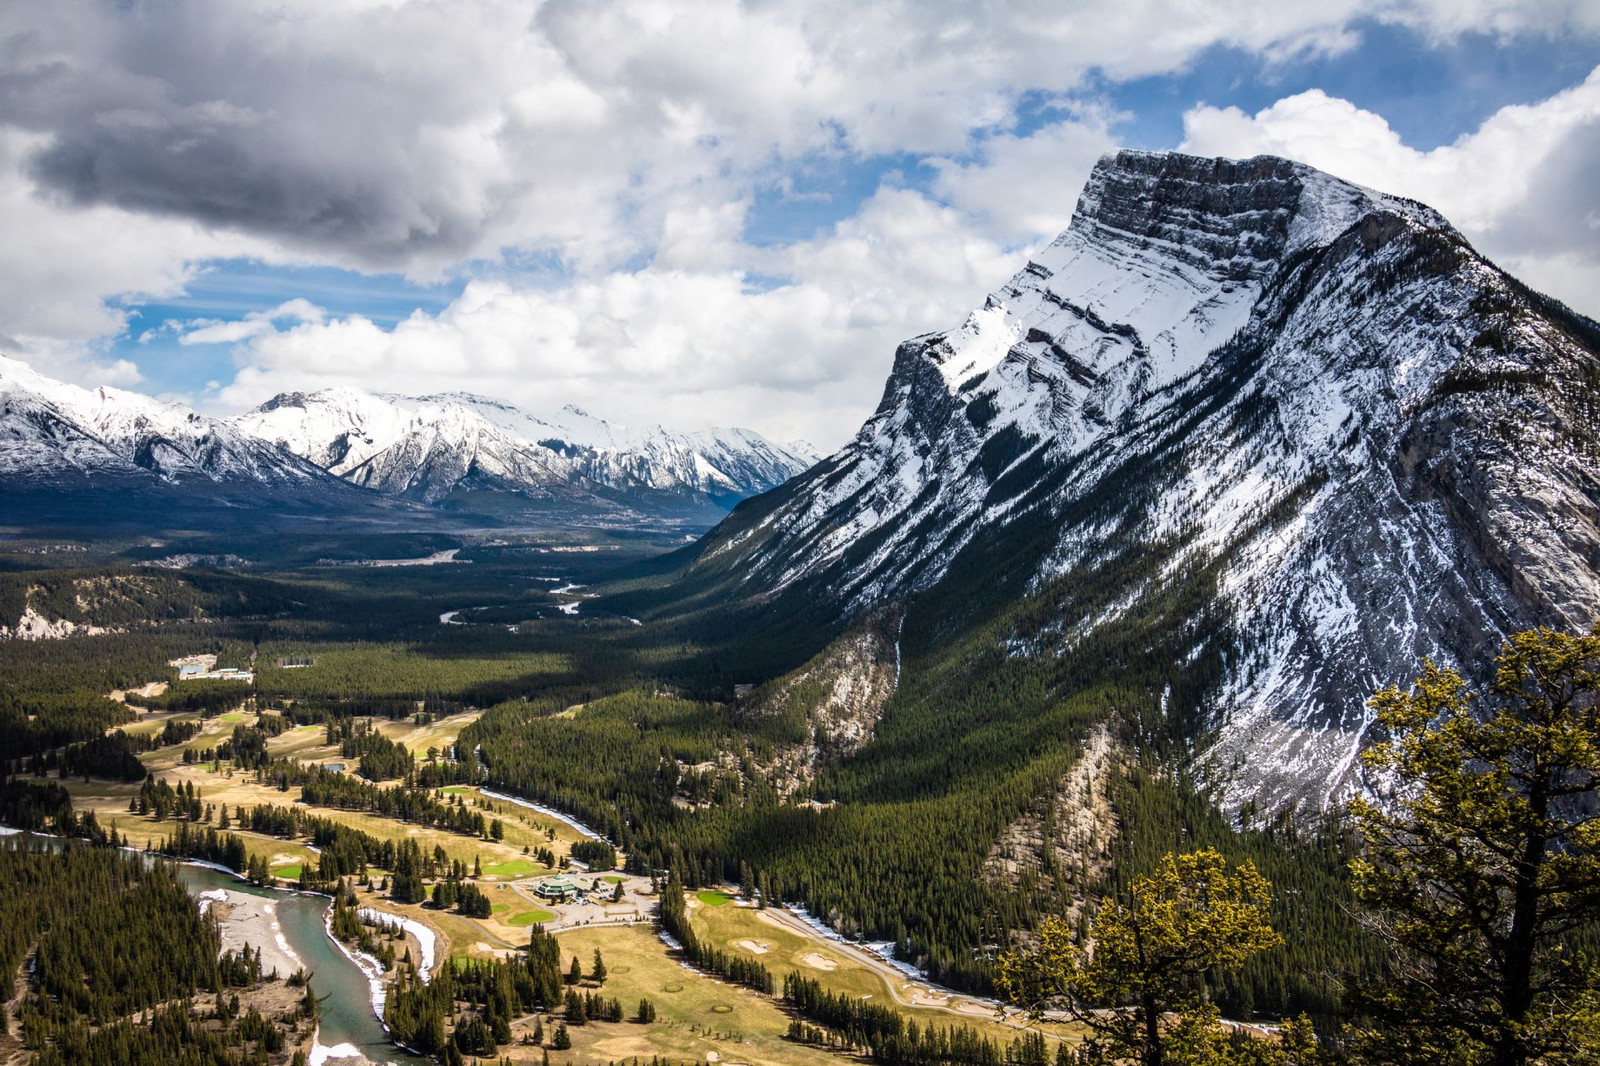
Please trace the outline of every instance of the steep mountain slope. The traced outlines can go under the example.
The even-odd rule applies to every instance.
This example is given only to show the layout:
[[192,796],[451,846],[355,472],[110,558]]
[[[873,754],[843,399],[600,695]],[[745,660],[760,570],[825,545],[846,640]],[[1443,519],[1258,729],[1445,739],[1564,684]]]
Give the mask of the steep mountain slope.
[[33,484],[115,478],[158,479],[169,483],[202,479],[209,482],[246,481],[280,485],[326,485],[330,480],[320,468],[276,447],[185,408],[115,388],[86,389],[51,379],[18,361],[0,355],[0,479]]
[[744,504],[694,550],[679,586],[846,620],[887,601],[908,600],[907,631],[938,640],[973,639],[1008,658],[1067,660],[1098,641],[1120,658],[1159,649],[1181,665],[1160,707],[1181,719],[1227,805],[1325,802],[1350,780],[1375,687],[1409,678],[1421,658],[1475,664],[1504,632],[1538,623],[1585,628],[1600,617],[1600,451],[1593,432],[1600,396],[1600,327],[1527,289],[1482,258],[1435,211],[1272,157],[1233,161],[1123,151],[1096,166],[1069,229],[956,329],[903,343],[877,411],[848,446],[778,491]]
[[232,422],[239,431],[278,444],[356,484],[436,503],[457,491],[483,488],[512,491],[531,497],[589,501],[604,506],[603,500],[662,503],[671,500],[723,503],[768,490],[807,467],[816,457],[803,445],[777,446],[754,432],[736,429],[677,434],[655,427],[639,431],[617,426],[570,406],[550,418],[536,417],[505,403],[462,393],[414,398],[332,388],[309,394],[284,394]]

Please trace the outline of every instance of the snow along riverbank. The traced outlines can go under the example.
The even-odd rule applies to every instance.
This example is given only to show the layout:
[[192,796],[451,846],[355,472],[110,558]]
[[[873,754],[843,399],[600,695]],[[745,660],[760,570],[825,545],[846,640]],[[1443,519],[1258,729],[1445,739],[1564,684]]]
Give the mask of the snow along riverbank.
[[607,841],[605,837],[572,817],[550,807],[507,794],[501,793],[480,787],[480,794],[491,799],[505,801],[559,821],[589,838],[598,841]]

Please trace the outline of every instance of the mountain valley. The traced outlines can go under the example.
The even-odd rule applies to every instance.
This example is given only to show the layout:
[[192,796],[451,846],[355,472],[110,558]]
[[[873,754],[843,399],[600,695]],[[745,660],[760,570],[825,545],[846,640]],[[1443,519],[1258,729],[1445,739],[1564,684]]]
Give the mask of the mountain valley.
[[[546,1026],[596,1010],[574,1045],[587,1061],[639,1054],[816,1066],[843,1049],[894,1066],[1044,1066],[1083,1035],[1053,1017],[995,1016],[1001,952],[1034,943],[1048,915],[1086,931],[1101,906],[1175,853],[1209,847],[1266,875],[1283,944],[1207,981],[1208,1003],[1238,1020],[1341,1022],[1348,983],[1383,971],[1386,947],[1356,915],[1348,802],[1392,785],[1357,761],[1379,739],[1369,698],[1435,661],[1485,682],[1493,648],[1522,628],[1586,629],[1600,613],[1600,327],[1498,270],[1434,210],[1272,156],[1235,161],[1126,150],[1100,159],[1066,230],[954,328],[900,344],[875,413],[830,457],[741,430],[625,429],[569,407],[547,417],[466,393],[412,397],[345,389],[279,395],[253,412],[218,420],[127,392],[61,385],[13,360],[0,361],[0,488],[9,506],[0,554],[0,728],[10,820],[247,868],[259,886],[310,888],[431,930],[454,963],[384,969],[385,1024],[416,1042],[540,1062]],[[572,958],[584,996],[624,988],[639,1017],[523,984]],[[328,919],[375,960],[401,943],[358,917]],[[197,655],[237,674],[185,677]],[[316,1048],[297,1014],[287,1035]]]

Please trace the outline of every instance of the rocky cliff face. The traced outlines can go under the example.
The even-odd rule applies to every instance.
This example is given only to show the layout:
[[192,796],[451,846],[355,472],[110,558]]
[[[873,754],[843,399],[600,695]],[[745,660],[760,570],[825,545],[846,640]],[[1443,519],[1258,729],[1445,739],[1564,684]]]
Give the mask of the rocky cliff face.
[[982,597],[986,585],[1034,603],[1001,639],[1009,655],[1051,656],[1197,588],[1178,636],[1219,652],[1224,667],[1199,702],[1198,756],[1226,804],[1324,803],[1350,781],[1375,687],[1411,678],[1421,657],[1472,665],[1506,632],[1535,624],[1588,627],[1600,616],[1600,457],[1593,431],[1600,398],[1600,327],[1527,289],[1485,260],[1436,212],[1277,158],[1230,161],[1126,151],[1101,160],[1084,191],[1069,229],[955,329],[903,343],[878,409],[850,445],[780,491],[742,508],[705,540],[694,566],[754,595],[829,595],[843,616],[956,583]]

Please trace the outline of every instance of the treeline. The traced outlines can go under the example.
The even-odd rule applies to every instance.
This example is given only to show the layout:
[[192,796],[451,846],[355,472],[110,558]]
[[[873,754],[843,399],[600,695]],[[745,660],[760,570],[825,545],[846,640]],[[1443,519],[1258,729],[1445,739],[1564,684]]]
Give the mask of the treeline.
[[397,786],[387,788],[318,766],[301,768],[297,771],[281,769],[281,764],[273,770],[284,784],[300,783],[302,801],[310,805],[372,812],[386,817],[485,839],[501,839],[504,825],[461,802],[458,795],[449,802],[440,802],[428,789]]
[[[34,1052],[36,1064],[149,1064],[178,1062],[238,1066],[261,1063],[283,1047],[283,1033],[258,1013],[230,1011],[222,993],[260,981],[259,956],[222,954],[214,920],[200,914],[172,866],[107,849],[68,844],[52,849],[27,840],[0,841],[0,882],[12,889],[0,895],[0,967],[13,974],[31,950],[29,985],[16,1010],[23,1045]],[[222,1006],[208,1015],[222,1024],[201,1025],[206,1016],[191,1001],[206,992]],[[129,1018],[147,1011],[148,1025],[133,1025]]]
[[303,669],[283,669],[267,663],[258,664],[255,689],[261,699],[303,699],[320,700],[355,709],[376,698],[391,708],[402,701],[427,704],[463,703],[481,706],[526,694],[542,676],[553,680],[566,677],[572,666],[568,657],[528,648],[526,642],[502,654],[465,654],[434,657],[416,654],[410,643],[351,643],[315,649],[316,666]]
[[334,901],[329,921],[329,930],[336,939],[349,944],[378,961],[385,971],[391,970],[395,963],[394,941],[403,940],[402,928],[398,923],[382,921],[363,916],[358,907],[358,900],[347,881],[337,886],[334,892]]
[[174,831],[163,838],[158,849],[152,845],[151,849],[173,858],[196,859],[222,866],[230,870],[248,875],[256,884],[265,884],[271,878],[257,876],[257,871],[251,868],[247,848],[242,838],[235,834],[221,831],[214,827],[204,827],[181,821],[174,827]]
[[[457,745],[463,750],[478,750],[491,784],[566,811],[632,853],[640,845],[672,839],[672,827],[688,816],[674,801],[692,766],[716,761],[719,754],[743,743],[734,739],[735,728],[726,706],[672,698],[649,686],[593,700],[576,716],[555,718],[567,705],[564,697],[522,700],[496,706],[463,730]],[[746,788],[776,798],[768,786],[745,782],[736,770],[722,774],[724,800],[744,802]],[[700,797],[709,803],[716,795],[714,788]]]
[[185,1066],[268,1066],[283,1049],[285,1039],[281,1030],[252,1006],[242,1016],[220,1028],[207,1027],[190,1003],[156,1007],[136,1021],[124,1019],[95,1029],[83,1024],[57,1029],[50,1044],[35,1054],[32,1066],[168,1066],[177,1062]]
[[1103,883],[1104,890],[1115,894],[1133,877],[1154,869],[1164,852],[1213,846],[1235,861],[1251,860],[1275,887],[1272,909],[1273,926],[1285,934],[1285,946],[1250,959],[1242,968],[1212,981],[1211,995],[1229,1017],[1250,1018],[1264,1013],[1286,1018],[1305,1013],[1323,1020],[1341,1014],[1341,988],[1381,972],[1387,953],[1358,919],[1347,866],[1360,850],[1354,833],[1335,811],[1313,818],[1286,809],[1266,824],[1237,830],[1209,801],[1149,759],[1112,775],[1110,796],[1122,822],[1122,861]]
[[462,915],[473,918],[486,919],[493,913],[490,899],[476,884],[467,880],[463,864],[458,861],[450,873],[436,880],[432,893],[432,904],[440,909],[456,908]]
[[[138,698],[141,704],[155,710],[179,713],[198,713],[204,718],[209,719],[237,708],[253,695],[251,689],[239,681],[228,681],[197,679],[174,684],[161,694]],[[161,673],[170,677],[173,668],[163,665]]]
[[[0,750],[15,772],[21,772],[25,759],[77,741],[100,736],[112,727],[132,721],[135,715],[128,707],[91,690],[74,686],[65,679],[54,679],[61,688],[54,690],[31,687],[8,687],[5,682],[8,671],[0,666]],[[7,658],[11,655],[16,642],[7,645]]]
[[358,773],[370,781],[379,781],[407,777],[415,767],[414,759],[406,747],[371,729],[370,724],[347,719],[328,726],[329,743],[338,741],[342,757],[357,762]]
[[675,880],[670,880],[662,887],[659,908],[659,919],[663,930],[679,943],[688,961],[697,968],[770,995],[776,989],[773,975],[765,966],[751,959],[725,951],[701,940],[695,933],[687,917],[682,886]]
[[585,865],[593,872],[600,872],[616,869],[616,848],[608,842],[584,839],[573,843],[570,849],[571,858]]
[[385,1005],[384,1020],[396,1042],[449,1063],[460,1063],[466,1055],[493,1055],[498,1045],[511,1042],[510,1020],[534,1010],[555,1011],[565,1005],[559,947],[554,937],[536,925],[524,954],[503,960],[462,960],[459,965],[444,968],[430,983],[411,970],[403,972],[401,981],[391,990]]
[[103,568],[76,570],[39,570],[0,575],[0,618],[16,619],[30,608],[49,620],[65,620],[81,626],[128,627],[168,621],[279,614],[293,608],[295,591],[285,583],[234,573],[196,569],[177,571],[142,568]]
[[155,737],[130,735],[121,731],[115,731],[108,734],[33,755],[27,761],[27,772],[40,776],[53,772],[64,778],[73,776],[98,777],[129,782],[143,779],[146,770],[138,757],[139,753],[152,750],[159,746]]
[[26,831],[45,831],[58,833],[63,821],[73,818],[72,799],[67,789],[52,782],[31,781],[23,778],[0,779],[0,824]]

